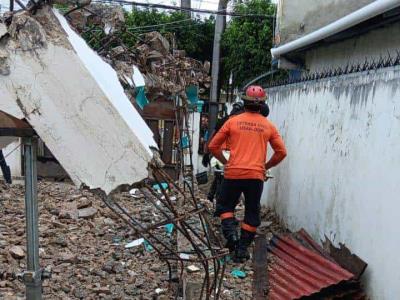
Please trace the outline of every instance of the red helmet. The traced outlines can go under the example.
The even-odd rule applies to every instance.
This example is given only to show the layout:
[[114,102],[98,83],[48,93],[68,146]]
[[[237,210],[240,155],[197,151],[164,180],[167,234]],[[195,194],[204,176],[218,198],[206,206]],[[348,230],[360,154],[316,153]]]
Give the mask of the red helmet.
[[245,100],[258,102],[261,101],[265,101],[267,97],[265,90],[260,86],[254,85],[247,87],[245,95],[242,95],[242,99]]

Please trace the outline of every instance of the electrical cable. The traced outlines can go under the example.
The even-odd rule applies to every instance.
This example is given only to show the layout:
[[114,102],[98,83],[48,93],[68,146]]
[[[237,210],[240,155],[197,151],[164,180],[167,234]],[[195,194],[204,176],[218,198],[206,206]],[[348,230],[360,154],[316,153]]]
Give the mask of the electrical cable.
[[21,147],[21,144],[19,144],[19,145],[15,147],[15,148],[5,155],[4,154],[4,159],[6,159],[8,157],[20,147]]
[[[196,24],[196,23],[194,24],[179,25],[173,26],[168,26],[164,29],[168,30],[175,29],[186,28],[192,26],[200,26],[204,24]],[[154,29],[140,30],[136,31],[135,29],[130,29],[129,32],[134,33],[143,33],[150,32],[154,31]]]
[[151,8],[156,8],[172,10],[183,11],[202,13],[206,14],[217,15],[237,17],[250,17],[269,18],[273,19],[276,17],[272,15],[250,14],[240,14],[233,12],[226,12],[211,10],[203,9],[189,8],[185,8],[174,6],[159,4],[142,3],[130,1],[122,0],[95,0],[94,2],[100,3],[124,5],[139,6]]
[[163,23],[152,25],[141,26],[135,27],[127,27],[127,29],[135,29],[148,28],[161,27],[167,25],[179,23],[190,21],[193,19],[189,18],[187,19],[180,20],[169,22]]

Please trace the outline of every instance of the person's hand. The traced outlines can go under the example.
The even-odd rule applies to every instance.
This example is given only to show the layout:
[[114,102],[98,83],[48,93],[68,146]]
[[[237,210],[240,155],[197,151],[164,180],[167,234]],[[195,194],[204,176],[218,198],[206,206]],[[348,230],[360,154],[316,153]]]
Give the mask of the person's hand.
[[202,164],[204,167],[208,167],[208,166],[210,163],[210,153],[205,153],[203,156],[202,160]]
[[265,174],[264,181],[268,181],[270,179],[274,178],[274,175],[273,177],[270,171],[271,170],[266,170]]

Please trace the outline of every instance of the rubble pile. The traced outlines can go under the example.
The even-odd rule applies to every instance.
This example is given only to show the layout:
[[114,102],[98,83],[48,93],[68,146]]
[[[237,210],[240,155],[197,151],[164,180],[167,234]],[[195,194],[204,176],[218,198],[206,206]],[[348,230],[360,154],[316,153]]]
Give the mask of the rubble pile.
[[[138,238],[121,220],[102,204],[101,200],[89,192],[81,191],[67,183],[59,183],[39,182],[39,206],[40,260],[41,266],[51,273],[51,278],[44,281],[44,299],[171,299],[173,291],[168,282],[167,267],[146,243],[131,243]],[[24,191],[23,186],[17,185],[10,187],[0,186],[0,299],[24,299],[24,285],[18,281],[18,275],[26,268]],[[156,219],[153,207],[140,196],[133,197],[128,193],[118,195],[118,201],[133,213],[140,216],[144,223],[151,223]]]
[[124,13],[122,8],[108,5],[92,4],[83,9],[72,12],[67,17],[70,23],[80,34],[84,35],[91,31],[104,31],[98,41],[100,45],[99,49],[95,49],[117,72],[120,80],[124,87],[126,92],[132,99],[133,90],[137,86],[134,79],[135,75],[133,66],[137,67],[143,75],[146,83],[146,94],[150,101],[155,100],[161,96],[167,97],[173,95],[179,95],[185,99],[186,95],[185,91],[188,86],[193,85],[198,86],[200,94],[210,87],[211,79],[209,75],[210,67],[210,62],[202,63],[186,56],[185,51],[176,49],[174,39],[171,35],[169,40],[156,31],[145,33],[139,37],[136,45],[132,46],[124,44],[120,37],[122,35],[133,35],[124,24]]

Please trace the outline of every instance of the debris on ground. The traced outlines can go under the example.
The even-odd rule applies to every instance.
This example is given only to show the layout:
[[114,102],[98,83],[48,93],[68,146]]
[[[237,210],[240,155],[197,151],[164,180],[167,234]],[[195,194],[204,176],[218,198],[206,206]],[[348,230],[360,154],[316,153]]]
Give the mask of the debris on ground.
[[[170,299],[174,293],[167,280],[168,272],[165,263],[161,261],[155,253],[146,251],[144,245],[133,247],[125,247],[135,235],[95,196],[86,191],[81,191],[69,183],[39,182],[38,190],[39,210],[40,264],[52,273],[51,278],[44,281],[43,286],[44,299],[55,300],[60,299],[154,299],[161,296]],[[24,189],[22,185],[5,186],[0,183],[0,298],[9,300],[24,299],[25,286],[15,277],[26,269],[25,246]],[[148,220],[154,218],[152,205],[141,198],[136,200],[127,193],[119,196],[120,203]],[[81,209],[84,202],[85,215],[90,217],[78,218]]]

